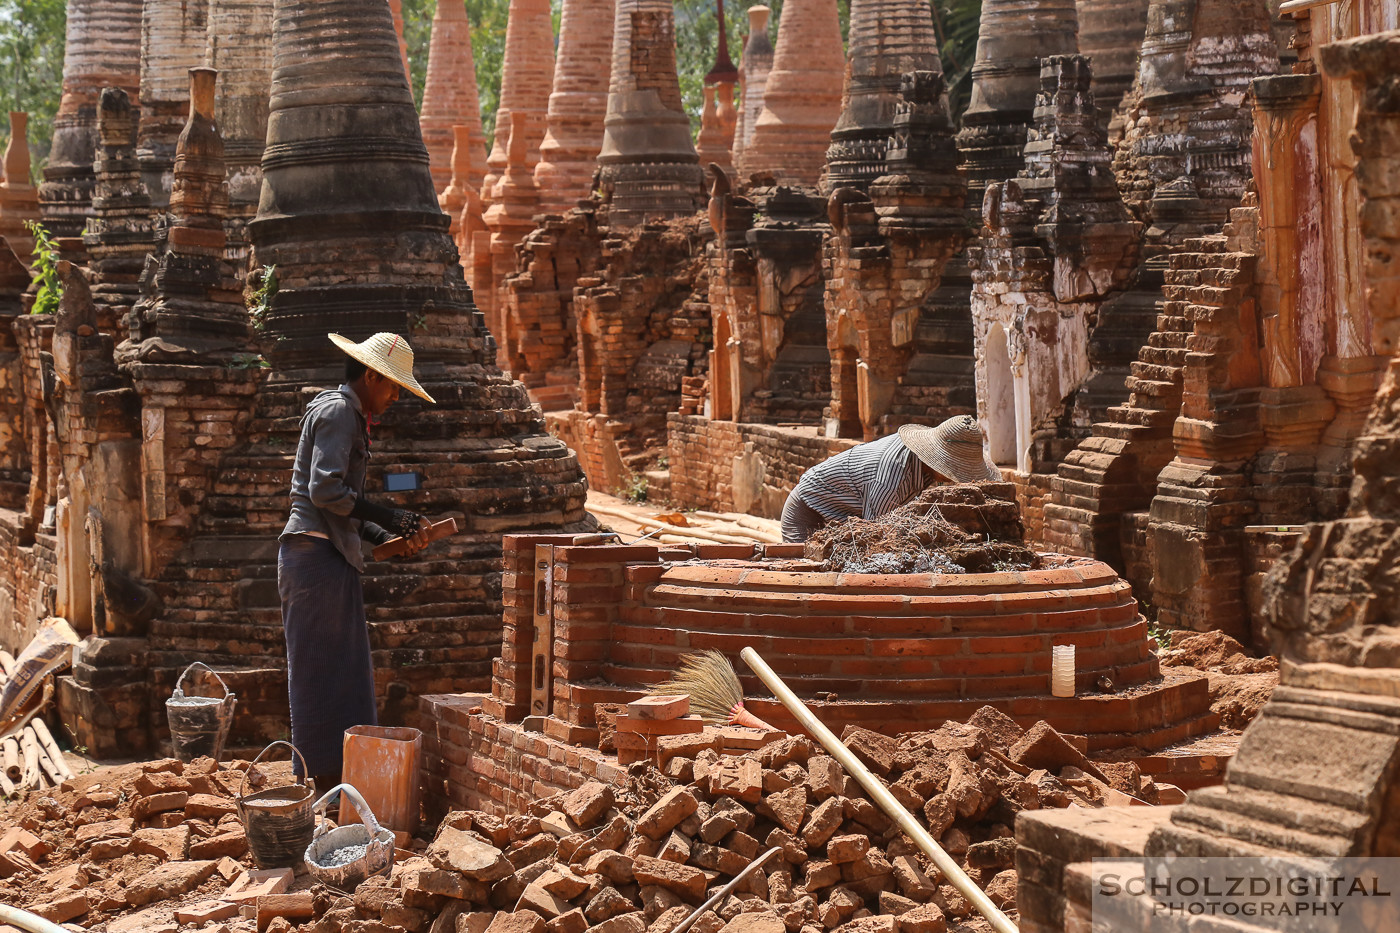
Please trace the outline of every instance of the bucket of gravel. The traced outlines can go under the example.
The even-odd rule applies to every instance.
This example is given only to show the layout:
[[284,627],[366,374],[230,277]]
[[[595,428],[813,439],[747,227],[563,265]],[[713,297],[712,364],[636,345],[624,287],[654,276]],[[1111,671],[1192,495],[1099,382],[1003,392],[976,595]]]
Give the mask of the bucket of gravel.
[[318,820],[314,836],[305,853],[305,863],[312,877],[323,884],[349,893],[370,877],[389,874],[394,860],[394,834],[390,829],[381,828],[361,794],[351,785],[342,783],[333,788],[315,803],[313,810],[320,815],[338,794],[343,793],[353,805],[362,822],[337,827],[324,817]]
[[[173,754],[183,762],[190,762],[202,756],[207,756],[216,760],[220,759],[234,714],[237,699],[218,674],[202,662],[195,661],[186,668],[177,682],[174,692],[166,702]],[[204,668],[218,683],[223,695],[218,698],[185,693],[186,680],[196,667]]]

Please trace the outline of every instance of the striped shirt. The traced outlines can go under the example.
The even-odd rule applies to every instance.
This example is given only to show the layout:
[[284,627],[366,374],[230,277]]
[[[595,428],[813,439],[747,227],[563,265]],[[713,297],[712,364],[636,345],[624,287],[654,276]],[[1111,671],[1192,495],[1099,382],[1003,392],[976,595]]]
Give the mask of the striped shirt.
[[792,493],[813,510],[829,520],[853,516],[874,519],[888,513],[916,496],[932,480],[933,475],[904,444],[897,434],[892,435],[851,448],[807,470]]

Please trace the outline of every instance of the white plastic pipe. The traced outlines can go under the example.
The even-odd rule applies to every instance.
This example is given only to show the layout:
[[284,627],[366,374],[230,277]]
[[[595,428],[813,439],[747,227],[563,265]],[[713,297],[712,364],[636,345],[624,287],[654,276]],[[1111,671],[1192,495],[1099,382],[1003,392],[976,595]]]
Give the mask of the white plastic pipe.
[[11,906],[0,904],[0,922],[16,927],[29,933],[70,933],[66,929],[34,914]]
[[998,933],[1019,933],[1017,926],[1002,912],[941,847],[918,821],[824,724],[820,722],[752,648],[746,647],[741,652],[741,657],[798,721],[861,785],[869,795],[881,808],[920,848],[949,880],[989,922]]

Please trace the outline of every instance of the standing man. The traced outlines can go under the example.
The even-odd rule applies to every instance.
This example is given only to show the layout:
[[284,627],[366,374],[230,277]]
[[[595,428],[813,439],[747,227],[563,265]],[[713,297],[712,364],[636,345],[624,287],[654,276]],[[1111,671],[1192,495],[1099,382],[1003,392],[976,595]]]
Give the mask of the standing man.
[[347,354],[344,385],[317,394],[304,413],[292,477],[290,518],[279,540],[278,581],[287,651],[292,742],[302,753],[319,792],[340,783],[344,729],[354,726],[377,724],[375,685],[361,581],[364,566],[361,539],[377,545],[397,536],[408,538],[411,554],[426,546],[425,519],[415,512],[377,505],[363,495],[369,455],[368,418],[380,416],[398,399],[401,386],[430,403],[434,402],[413,376],[413,353],[404,337],[380,332],[358,344],[334,333],[328,338]]
[[806,471],[785,503],[781,522],[784,543],[801,543],[829,521],[850,517],[876,519],[900,506],[934,483],[966,483],[1001,479],[1001,473],[985,453],[982,432],[974,417],[962,414],[933,427],[921,425],[902,425],[896,434],[855,446]]

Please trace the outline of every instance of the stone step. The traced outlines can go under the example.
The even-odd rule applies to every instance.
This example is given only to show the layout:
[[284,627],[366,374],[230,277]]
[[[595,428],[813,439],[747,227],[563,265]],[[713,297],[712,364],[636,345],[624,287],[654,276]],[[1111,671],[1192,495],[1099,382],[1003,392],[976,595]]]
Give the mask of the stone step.
[[1346,855],[1354,841],[1346,831],[1348,823],[1337,824],[1331,831],[1311,832],[1296,828],[1301,810],[1315,806],[1315,802],[1294,800],[1290,808],[1273,811],[1264,806],[1252,815],[1233,811],[1226,805],[1218,805],[1226,795],[1223,788],[1209,788],[1195,791],[1190,800],[1173,814],[1173,823],[1184,828],[1204,830],[1207,835],[1223,836],[1266,848],[1279,849],[1290,853],[1321,857]]

